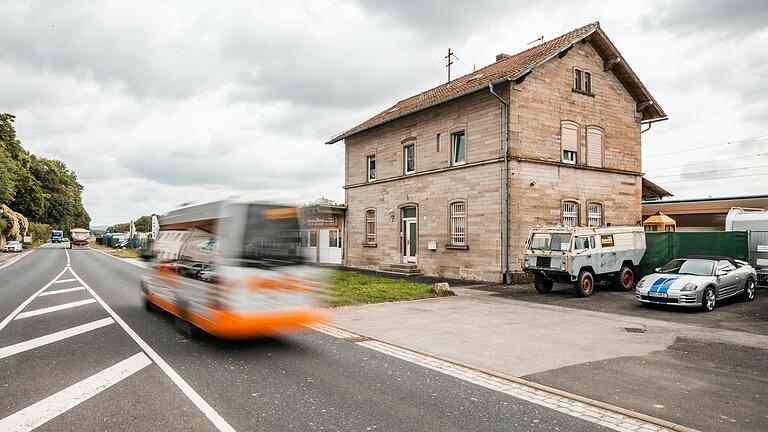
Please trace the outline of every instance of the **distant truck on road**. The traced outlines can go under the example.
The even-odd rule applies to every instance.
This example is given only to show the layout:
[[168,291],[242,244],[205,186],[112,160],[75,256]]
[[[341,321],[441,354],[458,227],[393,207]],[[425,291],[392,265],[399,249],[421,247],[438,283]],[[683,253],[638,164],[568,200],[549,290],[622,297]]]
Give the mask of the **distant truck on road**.
[[87,247],[89,242],[90,236],[90,231],[86,229],[76,227],[70,229],[70,248],[73,248],[75,246]]
[[749,264],[756,270],[757,276],[757,286],[768,286],[768,210],[764,209],[755,209],[734,207],[730,209],[726,217],[725,231],[745,231],[749,232]]
[[64,240],[64,234],[62,230],[52,230],[51,233],[51,242],[54,243],[62,243]]

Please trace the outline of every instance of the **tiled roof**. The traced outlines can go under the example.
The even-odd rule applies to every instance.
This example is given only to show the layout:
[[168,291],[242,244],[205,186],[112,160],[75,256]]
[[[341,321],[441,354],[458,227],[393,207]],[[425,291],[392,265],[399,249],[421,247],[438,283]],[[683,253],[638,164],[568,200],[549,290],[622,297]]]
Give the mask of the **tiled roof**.
[[[350,136],[395,119],[450,100],[488,87],[489,83],[497,83],[504,80],[514,80],[528,73],[531,69],[548,60],[562,51],[598,30],[604,37],[597,21],[571,31],[553,39],[514,55],[509,56],[478,70],[416,95],[400,101],[394,105],[362,123],[346,131],[331,138],[326,144],[332,144]],[[605,37],[607,44],[614,48]],[[647,100],[652,99],[649,94]]]

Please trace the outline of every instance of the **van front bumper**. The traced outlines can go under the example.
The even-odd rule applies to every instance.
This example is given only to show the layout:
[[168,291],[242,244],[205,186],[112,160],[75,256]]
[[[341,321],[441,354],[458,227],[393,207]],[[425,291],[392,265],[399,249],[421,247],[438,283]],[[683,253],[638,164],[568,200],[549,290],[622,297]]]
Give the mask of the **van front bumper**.
[[541,277],[547,280],[558,282],[571,282],[575,280],[575,277],[571,276],[568,272],[554,269],[550,268],[533,268],[529,267],[522,270],[526,273]]

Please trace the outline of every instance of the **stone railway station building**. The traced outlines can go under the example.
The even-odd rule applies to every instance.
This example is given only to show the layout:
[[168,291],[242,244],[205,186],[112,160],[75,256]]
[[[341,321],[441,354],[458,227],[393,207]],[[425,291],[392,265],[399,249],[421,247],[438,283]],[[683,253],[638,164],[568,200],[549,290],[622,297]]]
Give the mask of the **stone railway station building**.
[[641,220],[642,180],[641,157],[641,133],[650,123],[667,119],[665,113],[597,23],[592,23],[515,55],[499,54],[493,64],[401,101],[368,120],[330,139],[327,144],[345,142],[345,198],[347,206],[343,264],[347,267],[496,282],[511,281],[521,274],[521,257],[529,230],[538,225],[638,225]]

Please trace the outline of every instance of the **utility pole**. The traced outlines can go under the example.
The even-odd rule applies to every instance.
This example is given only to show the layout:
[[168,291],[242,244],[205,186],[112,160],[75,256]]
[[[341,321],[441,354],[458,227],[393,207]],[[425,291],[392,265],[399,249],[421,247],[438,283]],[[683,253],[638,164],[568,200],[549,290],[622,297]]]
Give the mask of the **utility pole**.
[[451,80],[451,66],[453,63],[452,58],[454,54],[449,47],[448,50],[448,54],[444,57],[448,60],[446,65],[448,72],[448,82],[452,81]]

